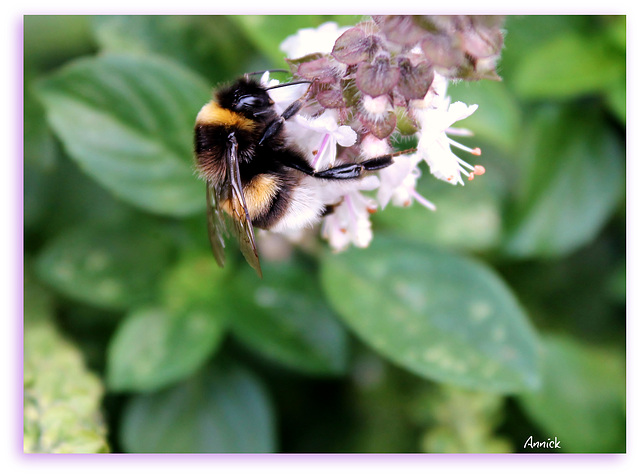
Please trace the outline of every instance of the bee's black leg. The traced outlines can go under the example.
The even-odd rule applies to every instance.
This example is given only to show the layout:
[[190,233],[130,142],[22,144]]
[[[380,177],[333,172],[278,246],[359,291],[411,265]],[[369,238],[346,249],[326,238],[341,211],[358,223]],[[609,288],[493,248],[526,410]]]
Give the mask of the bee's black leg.
[[282,127],[285,121],[297,114],[304,105],[306,101],[306,95],[298,99],[289,105],[286,110],[282,113],[280,117],[268,124],[258,144],[261,145],[268,139],[276,135]]
[[364,161],[360,163],[346,164],[330,168],[322,171],[314,172],[313,176],[318,178],[339,180],[359,178],[365,171],[372,171],[381,169],[393,164],[393,155],[389,154]]
[[357,178],[361,176],[363,171],[363,167],[362,164],[357,164],[346,164],[335,167],[321,171],[314,172],[313,176],[318,178],[338,180],[353,179]]
[[369,171],[381,169],[387,167],[393,163],[393,155],[389,154],[389,155],[382,156],[370,159],[360,163],[364,168],[365,170]]
[[282,116],[277,119],[271,122],[266,128],[261,138],[260,139],[258,144],[262,146],[263,142],[277,134],[282,127],[284,123],[284,119]]
[[385,168],[389,166],[393,163],[393,157],[401,153],[405,153],[406,151],[373,158],[359,163],[354,163],[344,164],[317,172],[304,161],[294,155],[285,156],[280,159],[283,164],[289,167],[293,168],[313,177],[331,180],[343,180],[356,179],[362,176],[364,172],[377,170]]
[[306,101],[306,95],[298,99],[288,106],[286,110],[282,112],[281,118],[287,120],[298,113],[304,105]]

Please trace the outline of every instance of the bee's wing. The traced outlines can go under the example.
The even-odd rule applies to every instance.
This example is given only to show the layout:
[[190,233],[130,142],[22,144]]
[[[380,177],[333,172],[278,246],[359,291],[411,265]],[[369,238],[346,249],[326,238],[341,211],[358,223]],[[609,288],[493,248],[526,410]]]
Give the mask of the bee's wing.
[[230,135],[230,146],[226,154],[229,201],[232,212],[232,223],[231,230],[238,240],[242,252],[246,260],[256,271],[260,278],[262,273],[251,220],[249,216],[241,182],[239,164],[237,154],[237,143],[234,135]]
[[207,206],[207,215],[208,233],[211,246],[215,259],[220,267],[224,267],[225,260],[224,247],[225,247],[224,238],[228,233],[226,228],[222,209],[220,207],[220,197],[218,193],[211,183],[207,182],[206,186]]

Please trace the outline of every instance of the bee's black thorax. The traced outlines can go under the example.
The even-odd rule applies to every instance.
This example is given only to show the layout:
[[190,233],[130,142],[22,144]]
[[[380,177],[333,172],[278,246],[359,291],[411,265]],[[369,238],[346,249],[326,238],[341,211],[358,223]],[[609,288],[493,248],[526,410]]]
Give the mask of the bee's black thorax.
[[[276,225],[289,211],[295,192],[301,181],[301,175],[291,164],[307,164],[303,154],[286,141],[285,126],[265,88],[250,79],[242,78],[232,85],[217,91],[214,99],[203,107],[196,118],[195,139],[196,167],[201,176],[217,190],[227,189],[230,179],[226,174],[233,147],[239,165],[240,183],[252,225],[260,228],[269,229]],[[228,212],[229,204],[223,202],[219,205]],[[280,126],[273,126],[280,121]]]
[[[238,146],[238,160],[245,165],[255,159],[256,150],[267,126],[275,121],[279,117],[265,88],[255,81],[246,78],[242,78],[231,85],[218,90],[213,101],[204,106],[196,118],[195,137],[195,150],[198,170],[206,179],[215,183],[224,170],[217,162],[224,162],[224,155],[227,151],[230,133],[234,133]],[[280,148],[284,147],[283,133],[278,133],[261,145],[266,149]]]

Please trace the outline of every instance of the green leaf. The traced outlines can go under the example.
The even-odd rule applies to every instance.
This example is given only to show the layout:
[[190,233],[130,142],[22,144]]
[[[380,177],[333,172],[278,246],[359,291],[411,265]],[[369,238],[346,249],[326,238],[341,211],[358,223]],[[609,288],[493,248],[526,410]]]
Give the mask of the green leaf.
[[571,32],[542,43],[522,57],[513,79],[513,86],[521,96],[528,99],[573,97],[589,93],[604,92],[619,78],[625,76],[625,60],[624,55],[609,47],[602,35],[594,35],[590,37]]
[[557,437],[564,452],[588,453],[625,452],[625,361],[623,355],[580,343],[568,337],[556,336],[549,336],[544,339],[542,386],[538,392],[519,395],[518,400],[524,410],[534,422],[544,429],[549,437]]
[[93,453],[110,451],[106,440],[106,429],[100,408],[104,388],[98,378],[86,369],[82,356],[78,349],[59,334],[51,321],[51,304],[42,290],[27,276],[25,280],[24,351],[24,452],[29,453]]
[[508,254],[521,257],[534,256],[556,256],[570,252],[592,240],[600,230],[613,212],[624,191],[624,150],[617,135],[603,120],[599,113],[588,109],[561,109],[548,107],[541,110],[535,118],[529,140],[529,145],[524,147],[529,168],[524,170],[518,202],[510,214],[510,222],[505,247]]
[[[215,261],[207,245],[205,253],[185,253],[171,269],[163,280],[161,288],[161,301],[164,307],[174,312],[194,308],[215,310],[220,306],[219,301],[224,298],[224,292],[220,291],[225,279],[229,279],[225,269],[220,268]],[[206,232],[202,237],[203,241],[207,241]]]
[[45,217],[40,221],[37,231],[47,238],[55,237],[73,228],[78,228],[81,224],[90,227],[109,227],[113,228],[128,227],[135,223],[135,228],[140,228],[140,224],[154,222],[148,215],[118,199],[105,189],[96,185],[95,181],[81,171],[77,165],[61,153],[53,172],[46,177],[46,181],[43,185],[48,189],[45,206],[46,206]]
[[108,349],[107,382],[110,389],[117,391],[153,391],[190,376],[197,371],[218,347],[224,332],[224,324],[215,314],[205,309],[192,308],[181,312],[171,313],[161,308],[145,308],[133,312],[121,323],[111,341]]
[[324,300],[314,270],[305,268],[297,261],[272,263],[263,262],[264,280],[259,280],[248,266],[236,278],[234,288],[236,293],[227,297],[232,331],[241,342],[268,358],[300,371],[313,374],[342,374],[347,368],[348,336],[334,313]]
[[47,244],[37,258],[36,269],[40,278],[56,290],[69,297],[97,306],[113,309],[125,309],[150,299],[156,292],[157,275],[163,268],[168,258],[169,248],[167,241],[154,228],[144,228],[140,229],[91,227],[87,226],[68,230]]
[[193,123],[198,110],[210,97],[209,88],[204,81],[176,63],[150,56],[126,56],[106,55],[98,57],[79,60],[70,64],[39,85],[39,92],[46,109],[49,122],[70,155],[88,175],[121,199],[150,212],[176,216],[191,214],[203,209],[203,185],[195,177],[193,171]]
[[267,394],[260,381],[246,369],[235,364],[225,364],[202,372],[173,388],[156,393],[134,396],[125,409],[120,434],[120,441],[126,451],[136,453],[266,453],[275,451],[275,431],[271,405]]
[[474,389],[505,393],[518,392],[535,387],[538,382],[538,359],[537,338],[525,315],[508,288],[492,271],[480,263],[434,248],[378,235],[367,250],[351,250],[340,255],[329,256],[323,261],[322,276],[323,286],[330,301],[349,327],[366,343],[393,362],[426,378]]

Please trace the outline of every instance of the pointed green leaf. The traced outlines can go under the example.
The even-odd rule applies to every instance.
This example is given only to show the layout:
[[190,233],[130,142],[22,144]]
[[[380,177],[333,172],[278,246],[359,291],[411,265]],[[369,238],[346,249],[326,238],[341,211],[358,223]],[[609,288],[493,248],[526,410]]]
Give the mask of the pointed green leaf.
[[174,387],[160,392],[135,396],[126,407],[120,431],[120,439],[125,451],[136,453],[266,453],[275,451],[275,440],[274,421],[268,396],[260,381],[246,369],[235,364],[225,364],[209,369]]
[[117,391],[153,391],[190,376],[201,367],[219,344],[223,335],[224,325],[217,316],[205,309],[189,309],[179,313],[172,313],[160,308],[149,308],[135,311],[121,323],[110,343],[108,351],[107,382],[110,389]]
[[191,214],[204,207],[202,185],[194,175],[192,146],[194,120],[198,111],[210,96],[209,88],[204,81],[178,64],[151,56],[128,56],[106,55],[76,61],[63,68],[39,85],[39,92],[47,113],[49,122],[70,155],[86,173],[118,197],[145,210],[161,214],[180,216]]
[[323,261],[322,280],[327,296],[348,326],[365,342],[391,361],[424,377],[475,389],[507,393],[518,392],[537,386],[539,368],[537,338],[525,315],[508,288],[496,274],[480,263],[434,248],[377,235],[369,248],[329,256]]

